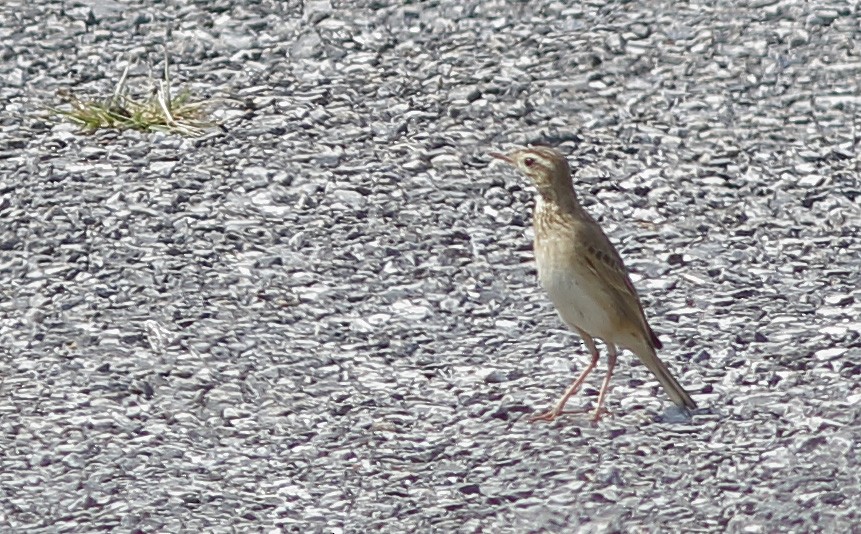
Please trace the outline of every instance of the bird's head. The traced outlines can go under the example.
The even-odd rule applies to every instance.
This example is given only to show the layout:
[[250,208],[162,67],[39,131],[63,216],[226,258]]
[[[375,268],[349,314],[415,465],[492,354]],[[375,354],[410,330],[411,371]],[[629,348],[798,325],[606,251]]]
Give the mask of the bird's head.
[[557,198],[561,194],[568,194],[573,191],[571,174],[569,165],[565,156],[558,151],[548,147],[530,147],[513,150],[507,154],[491,153],[492,157],[499,159],[513,166],[531,179],[541,195],[546,198]]

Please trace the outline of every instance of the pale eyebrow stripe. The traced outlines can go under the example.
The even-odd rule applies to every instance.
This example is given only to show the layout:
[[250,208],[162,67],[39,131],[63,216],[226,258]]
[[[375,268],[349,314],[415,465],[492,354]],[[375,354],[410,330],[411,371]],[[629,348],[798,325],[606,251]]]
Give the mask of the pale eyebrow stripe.
[[553,151],[544,147],[534,147],[529,149],[532,154],[536,155],[549,162],[555,161],[555,155]]

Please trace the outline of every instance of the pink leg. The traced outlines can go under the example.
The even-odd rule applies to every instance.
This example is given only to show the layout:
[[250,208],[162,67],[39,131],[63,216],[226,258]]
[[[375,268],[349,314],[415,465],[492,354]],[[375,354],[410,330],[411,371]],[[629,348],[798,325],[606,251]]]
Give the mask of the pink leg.
[[594,421],[599,421],[602,415],[607,414],[611,413],[602,407],[609,390],[609,386],[616,362],[617,358],[617,350],[614,344],[607,343],[608,355],[608,371],[600,389],[597,408],[594,415]]
[[568,388],[552,410],[540,415],[531,418],[529,422],[533,422],[541,420],[546,421],[552,421],[561,414],[569,398],[575,394],[588,376],[596,366],[599,358],[599,354],[592,337],[582,331],[578,330],[591,354],[592,360],[580,375]]

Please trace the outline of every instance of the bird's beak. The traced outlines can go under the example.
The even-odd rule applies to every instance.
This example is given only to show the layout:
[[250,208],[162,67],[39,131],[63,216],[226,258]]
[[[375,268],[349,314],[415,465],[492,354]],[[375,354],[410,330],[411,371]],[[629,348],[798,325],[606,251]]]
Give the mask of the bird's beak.
[[488,154],[493,158],[501,160],[509,164],[513,165],[514,161],[508,156],[500,153],[492,152]]

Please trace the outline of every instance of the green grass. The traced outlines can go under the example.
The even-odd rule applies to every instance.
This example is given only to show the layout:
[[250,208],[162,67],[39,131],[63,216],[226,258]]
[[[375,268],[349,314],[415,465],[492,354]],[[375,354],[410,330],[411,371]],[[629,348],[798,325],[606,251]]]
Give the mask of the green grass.
[[144,131],[158,131],[169,132],[187,136],[199,136],[217,125],[207,119],[208,101],[194,101],[190,91],[182,90],[174,98],[171,94],[169,68],[169,63],[166,51],[164,77],[146,97],[134,97],[129,94],[126,84],[129,67],[125,69],[110,98],[98,100],[84,100],[69,92],[59,94],[71,109],[54,108],[52,111],[88,131],[103,129],[132,129]]

